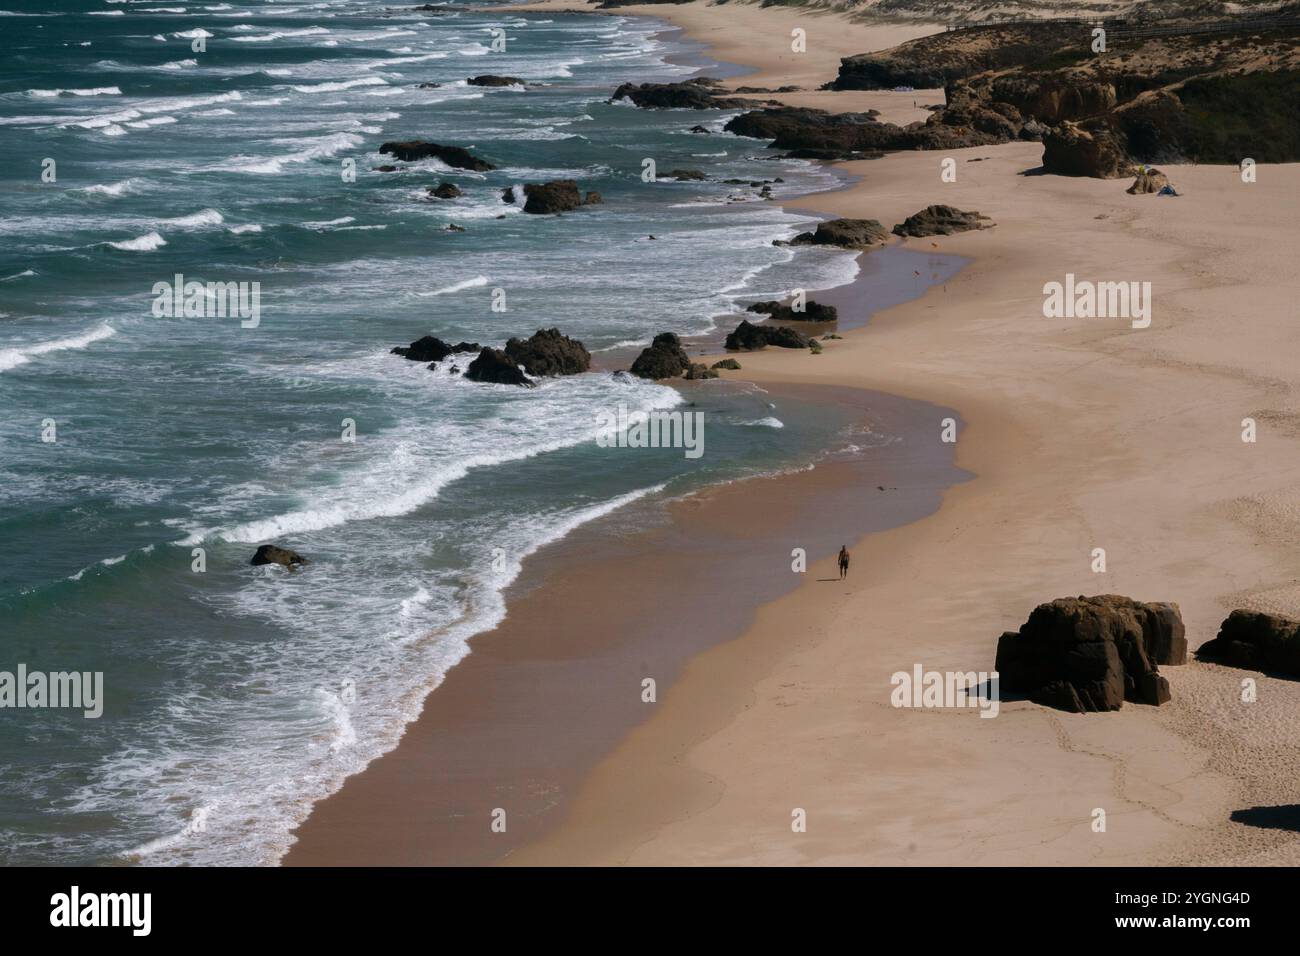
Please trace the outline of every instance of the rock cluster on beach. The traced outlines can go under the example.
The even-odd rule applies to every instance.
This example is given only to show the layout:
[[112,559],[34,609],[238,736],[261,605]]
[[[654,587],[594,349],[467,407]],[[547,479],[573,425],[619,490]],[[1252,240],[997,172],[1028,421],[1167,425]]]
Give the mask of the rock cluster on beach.
[[655,336],[650,346],[644,349],[632,364],[629,370],[633,375],[648,379],[665,379],[679,377],[690,368],[691,363],[676,334],[669,332],[665,332]]
[[578,374],[589,370],[591,361],[590,353],[581,342],[562,334],[555,327],[538,331],[528,339],[510,338],[506,344],[503,352],[515,363],[522,366],[527,374],[538,377]]
[[747,307],[747,311],[767,315],[770,319],[778,321],[833,322],[838,321],[838,313],[836,307],[809,300],[805,301],[803,310],[797,310],[791,305],[772,300],[754,303]]
[[757,325],[743,319],[739,326],[725,337],[724,347],[729,350],[759,350],[770,346],[795,349],[809,348],[812,343],[809,338],[796,330],[785,326]]
[[888,241],[889,233],[879,221],[872,219],[841,218],[819,223],[815,230],[798,234],[787,243],[777,239],[776,244],[801,245],[819,245],[834,246],[848,249],[869,250]]
[[1264,671],[1273,671],[1300,678],[1300,622],[1280,616],[1239,609],[1233,611],[1222,623],[1216,637],[1202,645],[1197,652],[1198,658],[1231,666]]
[[418,140],[394,141],[383,143],[378,150],[382,153],[395,156],[399,160],[411,162],[435,157],[449,166],[475,171],[489,171],[496,168],[493,164],[473,155],[470,151],[462,147],[444,145]]
[[907,218],[903,223],[895,225],[892,230],[895,235],[906,237],[925,237],[937,235],[950,235],[958,232],[991,228],[993,224],[989,217],[974,211],[963,211],[947,205],[931,205]]
[[1236,32],[1129,37],[1106,56],[1096,56],[1071,24],[1023,23],[927,35],[882,52],[845,57],[831,89],[945,88],[945,103],[924,120],[901,126],[877,121],[870,113],[837,113],[785,106],[748,112],[726,123],[728,132],[771,140],[771,146],[801,157],[833,159],[861,158],[899,149],[949,149],[1023,140],[1044,142],[1043,171],[1055,174],[1112,178],[1128,175],[1136,163],[1187,161],[1235,164],[1246,155],[1267,163],[1300,160],[1300,112],[1293,108],[1300,77],[1300,49],[1294,25],[1261,30],[1247,42]]
[[1037,606],[1017,632],[1005,632],[997,643],[996,666],[1002,691],[1027,694],[1034,702],[1074,713],[1119,710],[1124,701],[1156,705],[1170,700],[1167,680],[1158,673],[1158,664],[1175,665],[1185,663],[1187,646],[1184,626],[1176,603],[1142,603],[1116,594],[1090,597],[1062,598]]

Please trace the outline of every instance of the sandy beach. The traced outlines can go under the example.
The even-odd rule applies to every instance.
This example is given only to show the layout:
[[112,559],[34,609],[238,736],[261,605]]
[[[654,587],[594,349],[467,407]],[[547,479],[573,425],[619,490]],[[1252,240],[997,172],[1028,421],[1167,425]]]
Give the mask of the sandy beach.
[[[809,502],[854,549],[850,577],[841,583],[825,554],[777,599],[764,602],[764,582],[697,595],[675,651],[691,658],[649,711],[617,721],[619,744],[592,768],[577,757],[545,825],[517,830],[504,857],[511,864],[749,865],[1296,864],[1300,851],[1289,831],[1233,821],[1235,811],[1298,803],[1297,683],[1196,661],[1166,669],[1172,703],[1082,716],[1006,699],[995,720],[967,711],[892,708],[890,676],[918,664],[931,670],[992,671],[998,634],[1018,627],[1036,604],[1061,596],[1112,593],[1180,605],[1191,650],[1211,637],[1232,607],[1300,616],[1300,502],[1294,252],[1300,166],[1260,166],[1257,183],[1243,183],[1235,167],[1169,166],[1179,198],[1124,194],[1128,181],[1039,176],[1040,143],[897,154],[842,166],[858,179],[848,188],[789,203],[830,216],[876,218],[888,227],[934,202],[990,215],[994,228],[906,244],[972,260],[955,278],[827,343],[822,355],[776,349],[739,355],[742,378],[767,388],[897,396],[932,415],[932,445],[910,449],[913,464],[962,469],[974,477],[932,484],[902,464],[888,482],[916,505],[905,524],[858,507],[877,483],[849,465],[743,484],[678,505],[655,550],[596,565],[573,554],[549,556],[564,577],[539,579],[497,633],[482,636],[397,748],[316,808],[286,863],[475,862],[502,848],[458,847],[430,808],[442,807],[428,792],[445,778],[445,741],[505,667],[518,676],[498,694],[547,693],[550,639],[556,660],[594,661],[596,636],[631,647],[636,636],[582,624],[525,634],[569,595],[609,594],[628,574],[649,582],[647,604],[713,568],[710,554],[681,558],[686,541],[735,537],[742,549],[787,565],[801,522],[797,508],[758,523],[749,541],[735,523],[782,499]],[[872,26],[790,9],[690,4],[619,8],[672,21],[722,59],[757,69],[727,84],[807,87],[785,101],[841,111],[874,108],[895,123],[918,119],[942,94],[812,92],[834,75],[840,56],[884,48],[932,29],[917,24]],[[1067,278],[1151,282],[1152,321],[1044,318],[1044,285]],[[964,423],[955,447],[940,440],[947,414]],[[790,54],[790,29],[807,29],[808,53]],[[479,740],[509,760],[521,741]],[[1258,702],[1242,704],[1241,679],[1258,680]],[[956,182],[940,180],[942,159],[956,160]],[[1258,422],[1258,441],[1242,442],[1244,418]],[[627,609],[592,610],[606,627]],[[1106,549],[1106,572],[1093,572],[1093,549]],[[805,811],[807,832],[791,831],[795,811]],[[1097,808],[1106,811],[1105,833],[1091,827]]]

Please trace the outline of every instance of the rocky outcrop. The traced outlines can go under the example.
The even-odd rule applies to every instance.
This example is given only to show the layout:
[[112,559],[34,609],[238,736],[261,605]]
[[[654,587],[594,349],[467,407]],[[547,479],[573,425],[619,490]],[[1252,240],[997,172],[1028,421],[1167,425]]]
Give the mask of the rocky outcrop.
[[381,144],[379,152],[395,156],[400,160],[410,162],[435,157],[449,166],[475,171],[489,171],[496,168],[493,164],[473,155],[468,149],[456,146],[447,146],[425,141],[413,140],[400,142],[394,141]]
[[590,353],[581,342],[564,335],[555,328],[538,331],[528,339],[510,338],[506,344],[504,352],[516,365],[522,365],[527,374],[535,377],[569,375],[585,372],[590,368],[591,358]]
[[1042,164],[1045,172],[1060,175],[1113,179],[1129,175],[1133,165],[1114,129],[1104,120],[1090,120],[1083,124],[1068,121],[1048,129],[1043,138],[1044,150]]
[[1158,673],[1158,664],[1184,664],[1186,657],[1185,630],[1177,605],[1169,603],[1142,603],[1116,594],[1090,597],[1062,598],[1037,606],[1018,632],[1004,632],[997,645],[996,666],[1002,691],[1027,694],[1034,702],[1072,712],[1119,710],[1124,701],[1157,705],[1170,700],[1167,680]]
[[949,235],[959,232],[991,228],[993,224],[989,217],[974,211],[966,212],[947,205],[932,205],[907,218],[903,223],[895,225],[892,230],[895,235],[906,237],[924,237],[938,235]]
[[278,564],[290,570],[294,570],[296,566],[307,564],[308,560],[293,550],[273,545],[267,544],[259,546],[249,563],[253,566],[260,566],[270,564]]
[[483,74],[468,78],[466,81],[468,85],[483,87],[521,86],[525,84],[524,80],[517,77],[504,76],[491,74]]
[[718,372],[701,363],[690,363],[685,374],[686,380],[698,380],[715,379],[719,377]]
[[507,187],[502,190],[501,198],[504,203],[511,204],[516,204],[516,195],[513,187]]
[[1300,621],[1280,616],[1239,609],[1233,611],[1222,623],[1216,637],[1202,645],[1197,652],[1198,658],[1240,668],[1275,672],[1300,679]]
[[703,171],[695,169],[673,169],[666,176],[658,178],[671,179],[679,181],[704,181],[707,177]]
[[719,95],[719,81],[709,78],[697,78],[681,82],[664,83],[622,84],[615,91],[609,102],[628,100],[638,107],[656,109],[745,109],[753,105],[749,100]]
[[791,305],[772,300],[751,304],[746,311],[767,315],[776,321],[834,322],[839,318],[836,307],[819,303],[813,300],[805,300],[803,310],[797,310]]
[[427,190],[428,194],[434,198],[441,199],[451,199],[461,197],[464,193],[455,184],[444,182],[434,187],[429,187]]
[[663,379],[679,377],[690,368],[691,364],[676,334],[666,332],[655,336],[651,345],[643,350],[630,367],[631,374],[645,379]]
[[464,378],[477,382],[516,385],[526,387],[532,387],[536,384],[531,381],[511,358],[502,350],[484,347],[464,372]]
[[583,205],[592,205],[603,204],[603,197],[599,191],[587,191],[584,198]]
[[1169,183],[1168,178],[1164,173],[1152,167],[1143,166],[1137,170],[1134,183],[1125,192],[1129,194],[1154,194]]
[[889,241],[889,233],[878,220],[842,218],[820,223],[814,231],[799,234],[789,241],[789,245],[820,245],[835,246],[849,249],[868,250]]
[[439,362],[451,354],[465,352],[478,352],[482,347],[476,343],[462,342],[453,346],[433,336],[426,335],[406,346],[401,346],[391,349],[391,354],[399,355],[412,361],[429,362]]
[[727,358],[714,363],[711,367],[713,369],[740,370],[741,366],[739,362],[732,358]]
[[794,329],[783,326],[755,325],[744,319],[735,330],[727,335],[724,344],[728,350],[758,350],[770,346],[795,349],[808,348],[811,344],[809,338]]
[[598,204],[603,201],[599,193],[588,192],[585,199],[579,191],[576,182],[572,180],[558,180],[540,184],[527,184],[523,187],[526,198],[523,211],[532,214],[554,214],[573,210],[587,204]]

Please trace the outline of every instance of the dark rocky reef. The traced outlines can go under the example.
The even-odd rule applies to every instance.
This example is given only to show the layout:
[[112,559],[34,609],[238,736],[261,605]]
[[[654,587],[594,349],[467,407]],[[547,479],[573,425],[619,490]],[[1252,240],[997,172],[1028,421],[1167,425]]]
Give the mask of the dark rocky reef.
[[431,197],[439,199],[449,199],[458,198],[464,194],[457,185],[450,183],[444,182],[434,187],[428,187],[427,192]]
[[253,566],[260,566],[270,564],[278,564],[290,570],[294,570],[296,566],[309,563],[308,560],[293,550],[273,545],[267,544],[259,546],[249,563]]
[[525,82],[522,78],[490,74],[483,74],[467,78],[467,85],[483,87],[523,86]]
[[1237,609],[1224,620],[1216,637],[1202,645],[1197,652],[1198,658],[1240,668],[1275,672],[1300,679],[1300,621],[1280,616]]
[[793,306],[773,300],[755,303],[749,306],[746,311],[767,315],[770,319],[780,321],[829,322],[837,322],[838,316],[836,307],[819,303],[813,300],[806,300],[802,311],[796,310]]
[[535,383],[529,379],[514,361],[502,350],[484,347],[464,372],[464,378],[478,382],[514,385],[526,387],[534,387]]
[[412,162],[428,158],[436,158],[450,166],[475,171],[489,171],[496,168],[493,164],[473,155],[468,149],[456,146],[447,146],[425,141],[413,140],[399,142],[395,141],[383,143],[380,147],[380,153],[392,155],[401,161]]
[[938,235],[949,235],[959,232],[991,228],[993,224],[989,217],[974,211],[966,212],[949,205],[932,205],[909,217],[902,223],[894,226],[892,231],[896,235],[904,237],[924,237]]
[[[579,191],[576,182],[572,180],[558,180],[540,184],[527,184],[523,187],[526,198],[523,211],[532,214],[553,214],[574,210],[585,204],[597,204],[603,201],[598,192],[588,192],[585,199]],[[503,193],[503,198],[508,202],[513,201],[514,194],[512,190],[507,190],[508,197]]]
[[433,336],[426,335],[406,346],[393,347],[390,354],[398,355],[412,361],[429,362],[438,362],[452,354],[464,352],[477,352],[482,348],[478,343],[462,342],[453,346]]
[[651,345],[643,350],[630,367],[631,374],[645,379],[659,379],[676,378],[688,371],[692,364],[681,345],[679,337],[673,333],[666,332],[655,336]]
[[564,335],[555,327],[538,331],[528,339],[511,338],[506,343],[504,352],[516,365],[522,365],[527,374],[535,377],[569,375],[585,372],[590,368],[591,355],[582,342]]
[[680,82],[660,83],[626,83],[619,86],[611,97],[610,102],[628,99],[638,107],[653,109],[744,109],[753,105],[750,100],[720,95],[718,91],[720,84],[716,79],[702,77]]
[[808,348],[811,344],[811,340],[795,329],[783,326],[757,325],[743,319],[739,326],[727,335],[724,344],[728,350],[759,350],[770,346],[795,349]]
[[1005,632],[997,643],[996,666],[1002,691],[1026,694],[1036,703],[1072,712],[1114,711],[1126,701],[1156,705],[1170,700],[1167,680],[1158,673],[1158,664],[1184,664],[1186,656],[1185,630],[1177,605],[1169,603],[1144,603],[1114,594],[1089,597],[1062,598],[1037,606],[1018,632]]

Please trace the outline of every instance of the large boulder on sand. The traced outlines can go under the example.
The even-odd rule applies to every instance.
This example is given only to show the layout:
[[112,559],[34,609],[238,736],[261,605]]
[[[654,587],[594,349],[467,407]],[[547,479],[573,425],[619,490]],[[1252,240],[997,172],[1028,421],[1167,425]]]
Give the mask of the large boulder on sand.
[[1118,710],[1125,701],[1158,705],[1169,700],[1168,682],[1158,673],[1158,664],[1183,664],[1186,657],[1185,631],[1176,603],[1144,603],[1113,594],[1089,597],[1062,598],[1037,606],[1018,632],[1005,632],[998,642],[996,665],[1002,690],[1027,694],[1033,702],[1073,712]]
[[478,382],[516,385],[526,387],[533,387],[534,383],[521,371],[517,363],[502,350],[485,347],[470,364],[464,374],[464,378]]
[[306,559],[293,550],[268,544],[259,546],[249,565],[256,566],[271,564],[278,564],[292,571],[298,565],[310,563]]
[[510,338],[504,349],[507,356],[532,376],[549,376],[578,374],[588,370],[591,362],[590,353],[580,341],[561,334],[556,327],[538,331],[528,339]]
[[1080,124],[1068,121],[1048,128],[1043,135],[1044,152],[1042,162],[1044,171],[1051,174],[1109,179],[1119,178],[1130,173],[1132,164],[1114,129],[1103,120],[1095,120]]
[[435,157],[449,166],[476,171],[489,171],[495,169],[494,165],[473,155],[468,149],[455,146],[446,146],[426,141],[413,140],[386,142],[380,146],[380,153],[392,155],[403,161],[412,162]]
[[781,326],[755,325],[744,319],[735,330],[727,335],[724,344],[728,350],[757,350],[772,346],[786,348],[808,348],[811,344],[809,339],[801,333],[792,328]]
[[936,235],[950,235],[958,232],[991,228],[993,224],[989,217],[974,211],[963,211],[951,206],[938,204],[929,206],[893,227],[893,234],[904,237],[924,237]]
[[655,336],[651,346],[644,349],[630,367],[630,372],[638,377],[650,379],[662,379],[679,377],[690,368],[691,364],[676,334],[666,332]]
[[1300,678],[1300,621],[1279,616],[1237,609],[1224,620],[1216,637],[1202,645],[1197,652],[1198,658],[1233,666],[1255,670],[1274,671]]
[[827,245],[853,249],[869,249],[888,241],[889,233],[878,220],[842,218],[820,223],[814,231],[801,233],[790,240],[789,245]]
[[534,214],[551,214],[574,210],[583,204],[583,199],[574,180],[558,180],[540,184],[527,184],[523,187],[526,198],[523,212]]

